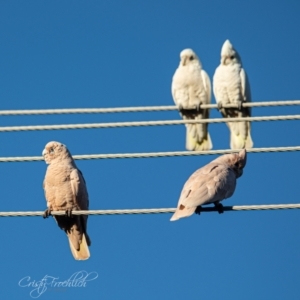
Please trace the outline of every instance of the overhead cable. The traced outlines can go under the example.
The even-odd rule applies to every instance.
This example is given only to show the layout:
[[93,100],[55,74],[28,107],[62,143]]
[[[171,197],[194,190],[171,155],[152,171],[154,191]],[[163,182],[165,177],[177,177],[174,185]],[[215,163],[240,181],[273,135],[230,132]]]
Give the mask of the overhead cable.
[[[108,154],[98,154],[76,155],[71,156],[76,160],[82,160],[105,159],[114,159],[137,158],[147,158],[164,157],[187,156],[213,155],[220,154],[236,153],[239,150],[226,149],[224,150],[220,150],[198,151],[184,151],[162,152],[138,153],[130,153]],[[256,153],[279,152],[289,152],[300,151],[300,146],[292,146],[288,147],[275,147],[255,148],[247,149],[247,153]],[[42,161],[44,160],[42,156],[28,156],[26,157],[0,157],[0,162],[21,162]]]
[[0,132],[23,131],[59,130],[76,129],[87,129],[106,128],[129,127],[159,126],[170,125],[195,124],[207,123],[242,122],[249,121],[253,122],[268,121],[298,120],[300,120],[300,115],[284,115],[282,116],[268,116],[254,117],[232,118],[223,118],[192,120],[174,120],[152,121],[123,122],[96,123],[82,124],[72,124],[50,125],[44,125],[22,126],[12,126],[0,127]]
[[[34,115],[57,114],[78,114],[113,113],[138,112],[163,111],[173,111],[179,109],[175,106],[145,106],[143,107],[130,107],[108,108],[80,108],[58,109],[45,109],[23,110],[4,110],[0,111],[0,115]],[[289,106],[300,105],[300,100],[289,100],[285,101],[274,101],[252,102],[242,103],[242,107],[259,107],[282,106]],[[211,108],[217,108],[217,104],[204,104],[200,107],[204,109]],[[238,106],[235,104],[227,104],[222,107],[229,108],[235,108]]]
[[[136,214],[152,214],[171,213],[175,212],[176,208],[156,208],[152,209],[126,209],[104,210],[92,210],[72,211],[72,215],[113,215]],[[300,209],[300,204],[271,204],[269,205],[253,205],[231,206],[224,206],[224,211],[244,211],[267,210],[271,210],[294,209]],[[8,217],[31,216],[43,216],[44,212],[42,211],[21,211],[17,212],[0,212],[0,217]],[[201,212],[215,212],[219,210],[215,207],[201,207]],[[66,211],[53,211],[50,215],[66,215]]]

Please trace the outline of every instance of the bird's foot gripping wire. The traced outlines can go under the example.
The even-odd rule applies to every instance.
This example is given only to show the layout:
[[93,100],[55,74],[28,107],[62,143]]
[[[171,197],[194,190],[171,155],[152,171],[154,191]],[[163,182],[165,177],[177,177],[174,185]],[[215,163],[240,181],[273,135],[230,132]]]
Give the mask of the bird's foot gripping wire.
[[184,112],[183,106],[180,104],[179,103],[178,108],[179,112],[183,114]]
[[202,208],[201,206],[198,206],[195,211],[196,214],[200,215]]
[[44,211],[43,216],[44,219],[49,217],[51,214],[51,208],[48,208]]
[[218,102],[217,104],[217,108],[220,112],[222,110],[223,106],[222,102]]
[[224,213],[224,208],[222,204],[218,202],[215,202],[214,204],[219,214]]
[[190,116],[196,115],[200,113],[201,113],[202,109],[201,107],[201,103],[196,105],[195,104],[194,108],[189,108],[191,109],[182,108],[184,107],[180,104],[179,103],[178,108],[179,112],[183,115]]
[[201,104],[203,103],[200,103],[196,105],[196,112],[199,113],[200,113],[202,109],[201,108]]
[[237,103],[238,107],[238,110],[241,111],[242,109],[242,101],[238,101]]
[[66,209],[65,213],[67,217],[72,218],[73,217],[72,210],[73,209]]

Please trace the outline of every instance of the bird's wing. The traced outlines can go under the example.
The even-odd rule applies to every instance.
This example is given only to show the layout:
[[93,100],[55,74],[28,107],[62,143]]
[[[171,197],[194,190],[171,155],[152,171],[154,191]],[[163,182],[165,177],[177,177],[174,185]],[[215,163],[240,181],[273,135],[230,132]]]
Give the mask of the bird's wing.
[[173,99],[176,105],[178,106],[180,105],[185,106],[188,104],[189,98],[189,90],[187,86],[185,84],[184,73],[186,72],[179,67],[176,71],[173,77],[172,82],[172,87],[171,87]]
[[89,206],[88,194],[87,191],[86,184],[82,174],[80,170],[76,169],[72,169],[70,176],[71,182],[71,186],[74,199],[75,202],[78,207],[83,210],[87,210]]
[[214,92],[215,99],[217,103],[222,102],[222,94],[219,90],[221,89],[221,75],[222,71],[223,71],[221,66],[218,66],[215,71],[213,78],[213,94]]
[[203,70],[201,70],[201,75],[204,86],[204,88],[206,92],[206,94],[207,104],[211,103],[211,82],[209,77],[207,73]]
[[[242,67],[240,72],[241,86],[241,90],[243,98],[243,102],[251,102],[251,95],[250,84],[246,73],[244,69]],[[247,116],[251,117],[251,108],[247,107],[245,110],[247,111]]]
[[189,178],[184,187],[179,200],[179,205],[181,204],[188,208],[195,207],[208,203],[222,200],[231,196],[235,188],[236,177],[233,171],[225,165],[221,164],[210,163],[206,166],[202,168],[197,171]]

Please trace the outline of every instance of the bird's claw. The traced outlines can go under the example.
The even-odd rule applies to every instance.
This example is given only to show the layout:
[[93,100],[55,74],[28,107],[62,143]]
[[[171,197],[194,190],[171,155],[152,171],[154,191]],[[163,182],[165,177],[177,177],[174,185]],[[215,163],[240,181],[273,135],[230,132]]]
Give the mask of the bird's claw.
[[44,211],[43,216],[44,219],[49,217],[51,214],[51,210],[52,209],[48,208]]
[[184,111],[182,104],[179,104],[178,106],[178,110],[182,113],[183,113],[183,109]]
[[203,103],[200,103],[196,105],[196,110],[199,114],[201,111],[201,104]]
[[72,218],[73,217],[72,213],[72,209],[67,209],[65,212],[66,216]]
[[241,111],[242,109],[242,101],[238,101],[237,106],[238,104],[238,110]]
[[224,212],[224,208],[222,204],[220,203],[214,203],[215,206],[219,214],[225,213]]
[[202,207],[200,206],[198,206],[195,211],[196,214],[200,215]]
[[218,102],[217,105],[217,109],[220,111],[223,107],[223,106],[222,102]]

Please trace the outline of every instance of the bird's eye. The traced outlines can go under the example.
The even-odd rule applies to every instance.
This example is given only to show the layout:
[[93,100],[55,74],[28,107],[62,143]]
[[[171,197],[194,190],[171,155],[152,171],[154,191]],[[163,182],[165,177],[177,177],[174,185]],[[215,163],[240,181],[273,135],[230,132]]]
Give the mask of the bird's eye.
[[54,149],[52,148],[50,148],[49,151],[49,153],[54,153]]
[[190,56],[189,60],[190,59],[191,62],[194,58],[193,56]]
[[234,58],[234,56],[232,56],[229,58],[233,60]]

